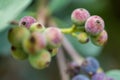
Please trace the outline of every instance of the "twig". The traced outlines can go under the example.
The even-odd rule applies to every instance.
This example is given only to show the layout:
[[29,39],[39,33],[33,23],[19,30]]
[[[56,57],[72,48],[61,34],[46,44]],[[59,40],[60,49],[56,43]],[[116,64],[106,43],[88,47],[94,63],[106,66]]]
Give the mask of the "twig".
[[57,60],[60,72],[61,78],[61,80],[70,80],[70,78],[68,74],[66,73],[67,67],[66,60],[64,56],[62,48],[59,48],[59,50],[57,56]]
[[14,20],[9,23],[13,25],[18,25],[18,22]]

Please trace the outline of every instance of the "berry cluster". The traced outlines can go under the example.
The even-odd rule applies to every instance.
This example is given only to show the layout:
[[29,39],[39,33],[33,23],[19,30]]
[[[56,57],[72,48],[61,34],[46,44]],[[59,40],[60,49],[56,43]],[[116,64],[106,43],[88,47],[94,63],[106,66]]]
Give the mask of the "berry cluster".
[[100,67],[99,63],[95,58],[91,57],[87,57],[82,63],[81,65],[76,64],[78,63],[73,62],[69,63],[68,66],[67,72],[72,78],[72,80],[114,80],[114,79],[107,76],[105,74],[102,70],[100,72]]
[[[74,28],[76,29],[72,32],[75,34],[73,34],[81,43],[85,43],[89,41],[89,35],[91,39],[91,40],[95,45],[102,46],[105,44],[108,38],[108,36],[106,30],[104,30],[104,26],[105,26],[103,19],[101,17],[96,15],[90,16],[90,14],[87,10],[82,8],[77,8],[79,9],[76,9],[72,12],[71,17],[72,22],[74,23],[77,28]],[[73,32],[75,32],[78,31],[80,32],[78,35]],[[82,28],[82,32],[81,30]],[[85,27],[82,27],[83,26]]]
[[12,46],[11,47],[12,55],[15,59],[22,60],[28,59],[30,63],[33,67],[37,69],[41,69],[45,68],[49,65],[51,61],[51,57],[55,56],[56,55],[58,51],[58,46],[59,48],[62,42],[63,36],[62,32],[58,28],[54,27],[45,28],[44,25],[41,24],[32,17],[28,16],[26,16],[22,18],[19,23],[19,26],[11,28],[8,33],[8,39]]

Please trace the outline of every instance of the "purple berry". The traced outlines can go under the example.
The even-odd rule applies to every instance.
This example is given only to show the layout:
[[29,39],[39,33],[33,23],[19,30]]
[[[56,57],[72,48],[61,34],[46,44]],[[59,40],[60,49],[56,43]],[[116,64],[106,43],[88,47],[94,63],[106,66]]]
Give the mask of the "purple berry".
[[63,35],[59,28],[54,27],[50,27],[46,29],[45,32],[44,31],[48,44],[48,46],[50,49],[59,47],[61,44],[63,39]]
[[99,46],[103,46],[107,41],[108,39],[108,35],[106,31],[104,29],[100,34],[95,37],[92,37],[92,41],[95,45]]
[[30,28],[31,24],[35,23],[36,21],[37,20],[30,16],[25,16],[20,20],[19,25],[20,26],[25,26],[26,28]]
[[86,9],[82,8],[77,8],[79,9],[76,9],[72,12],[71,17],[72,22],[78,25],[81,25],[85,23],[85,22],[88,18],[89,16],[90,18],[90,14]]
[[96,74],[92,76],[92,80],[108,80],[106,75],[103,73],[96,73]]
[[85,62],[84,60],[81,66],[81,69],[85,72],[91,75],[95,74],[99,68],[99,63],[96,59],[92,57],[89,57],[85,59]]
[[83,75],[77,75],[73,77],[72,80],[90,80],[87,76]]
[[86,32],[87,32],[92,35],[95,36],[93,35],[97,35],[104,30],[104,23],[103,19],[99,16],[95,15],[96,16],[92,16],[88,18],[85,24],[85,28]]

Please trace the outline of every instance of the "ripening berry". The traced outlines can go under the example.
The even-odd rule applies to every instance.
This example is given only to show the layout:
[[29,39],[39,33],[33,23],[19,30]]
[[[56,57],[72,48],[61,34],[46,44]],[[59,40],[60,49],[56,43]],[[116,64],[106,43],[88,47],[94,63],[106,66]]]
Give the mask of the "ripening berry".
[[25,53],[22,49],[14,47],[13,45],[11,48],[12,55],[13,57],[14,58],[18,60],[24,60],[28,58],[28,54]]
[[28,36],[30,35],[30,34],[29,30],[23,27],[13,27],[15,28],[11,28],[8,33],[8,39],[11,44],[17,47],[20,47],[22,45],[22,41]]
[[43,51],[38,52],[38,54],[34,55],[30,55],[29,57],[29,61],[32,67],[36,68],[37,69],[43,69],[49,66],[49,65],[51,61],[51,57],[50,53],[46,50],[41,50]]
[[30,32],[35,32],[35,31],[39,32],[43,32],[45,29],[45,27],[41,24],[37,22],[35,23],[34,23],[30,26],[29,30],[30,28]]
[[50,27],[46,29],[45,32],[44,31],[48,44],[48,46],[50,49],[57,48],[61,45],[63,38],[63,34],[62,33],[58,28],[54,27]]
[[89,41],[89,37],[87,33],[86,32],[82,32],[78,34],[77,38],[79,42],[83,43],[87,43]]
[[71,62],[67,64],[67,73],[72,77],[78,75],[80,72],[80,65],[79,65],[75,62]]
[[74,80],[90,80],[87,76],[83,75],[79,75],[81,74],[75,76],[71,79]]
[[81,66],[81,69],[85,72],[91,75],[95,74],[99,68],[99,63],[96,59],[92,57],[89,57],[85,59],[85,62],[84,60]]
[[106,75],[103,73],[96,73],[96,74],[92,76],[92,80],[108,80]]
[[55,49],[52,49],[51,55],[52,57],[56,56],[58,52],[58,48],[53,48]]
[[76,9],[72,12],[71,17],[72,22],[78,25],[83,25],[85,22],[90,16],[90,14],[86,9],[82,8],[77,8],[79,9]]
[[95,36],[93,35],[97,35],[104,30],[104,23],[103,19],[99,16],[95,15],[96,16],[92,16],[88,18],[85,24],[85,28],[86,32],[87,32],[92,35]]
[[106,31],[104,29],[100,34],[95,37],[93,37],[91,38],[93,43],[98,46],[102,46],[106,43],[108,39],[108,35]]
[[29,16],[25,16],[20,20],[19,25],[19,26],[23,26],[27,28],[29,28],[31,25],[32,24],[36,22],[36,19],[32,18],[34,17]]
[[46,47],[46,40],[45,36],[41,33],[37,32],[33,32],[30,36],[31,37],[26,38],[23,42],[23,48],[27,53],[31,54],[35,54]]

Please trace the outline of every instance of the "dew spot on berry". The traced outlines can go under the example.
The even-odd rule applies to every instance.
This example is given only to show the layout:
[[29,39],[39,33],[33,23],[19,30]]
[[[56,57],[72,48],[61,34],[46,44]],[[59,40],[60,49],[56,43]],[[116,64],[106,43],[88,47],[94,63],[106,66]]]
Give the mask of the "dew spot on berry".
[[95,23],[100,24],[100,21],[98,20],[95,21],[97,22]]
[[30,41],[31,43],[35,43],[35,38],[32,36],[31,35]]
[[22,22],[22,25],[26,25],[26,22]]
[[11,49],[13,51],[17,50],[16,49],[16,47],[12,46]]

